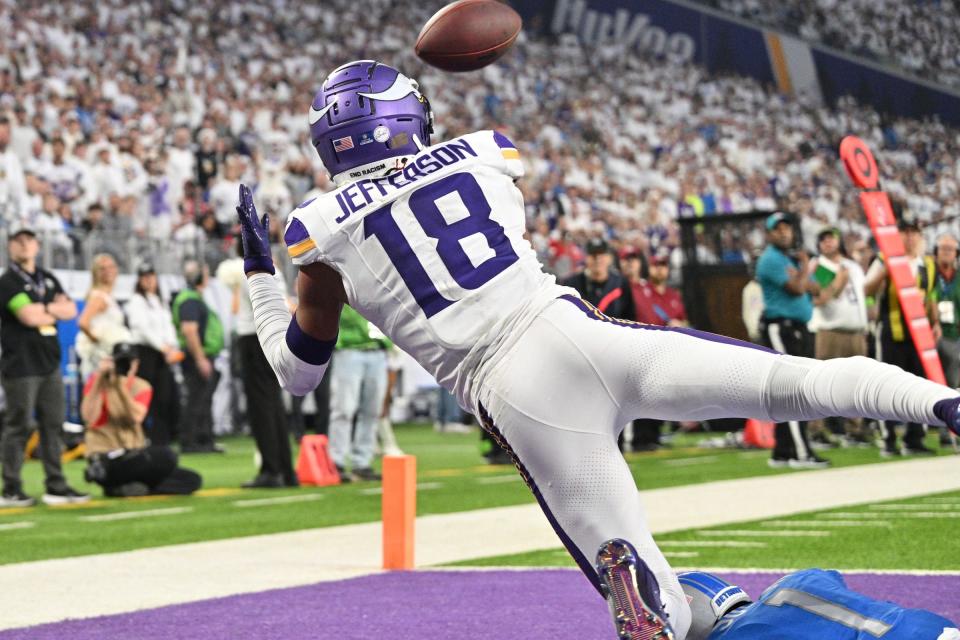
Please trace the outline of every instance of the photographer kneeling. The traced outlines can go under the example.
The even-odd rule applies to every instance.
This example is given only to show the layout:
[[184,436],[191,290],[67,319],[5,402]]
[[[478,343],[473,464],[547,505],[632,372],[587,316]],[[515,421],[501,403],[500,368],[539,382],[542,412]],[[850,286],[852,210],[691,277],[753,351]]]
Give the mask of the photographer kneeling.
[[85,438],[88,462],[85,478],[102,486],[107,497],[126,497],[153,494],[191,494],[201,486],[202,480],[197,472],[177,467],[178,456],[169,446],[148,444],[141,425],[148,412],[153,390],[147,381],[136,376],[139,362],[136,358],[133,346],[127,343],[119,343],[114,346],[111,357],[103,357],[97,372],[92,375],[85,386],[81,412],[86,427]]

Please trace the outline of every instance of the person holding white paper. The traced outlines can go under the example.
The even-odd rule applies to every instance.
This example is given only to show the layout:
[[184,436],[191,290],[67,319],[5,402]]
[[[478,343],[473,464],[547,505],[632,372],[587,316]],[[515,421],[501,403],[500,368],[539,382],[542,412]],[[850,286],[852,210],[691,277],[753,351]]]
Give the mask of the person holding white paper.
[[[815,358],[825,360],[840,357],[867,356],[867,340],[866,335],[868,323],[866,297],[864,290],[865,274],[857,262],[847,257],[839,230],[835,228],[826,228],[817,235],[818,256],[811,261],[810,270],[813,278],[820,286],[820,292],[814,298],[814,309],[813,322],[818,328],[815,339]],[[871,444],[871,438],[864,432],[861,420],[833,417],[823,420],[833,434],[841,434],[845,443],[850,445]]]

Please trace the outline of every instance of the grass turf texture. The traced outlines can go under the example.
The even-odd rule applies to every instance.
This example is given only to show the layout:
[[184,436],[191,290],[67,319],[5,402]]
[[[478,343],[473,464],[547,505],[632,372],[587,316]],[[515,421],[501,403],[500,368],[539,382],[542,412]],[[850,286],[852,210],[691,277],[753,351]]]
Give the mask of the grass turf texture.
[[[181,465],[199,471],[204,477],[204,490],[198,495],[187,497],[150,497],[130,499],[103,499],[98,488],[82,481],[84,462],[78,461],[64,465],[71,484],[94,492],[95,500],[89,504],[54,508],[41,506],[24,509],[0,509],[0,564],[128,550],[156,546],[374,521],[380,518],[381,496],[370,492],[379,485],[368,482],[335,487],[274,490],[241,490],[237,487],[254,475],[252,439],[226,438],[227,454],[183,456]],[[398,425],[396,430],[402,449],[418,458],[418,482],[430,484],[418,492],[418,514],[423,515],[529,503],[534,500],[511,466],[487,466],[480,454],[477,434],[438,434],[426,425]],[[673,447],[656,452],[626,456],[639,486],[647,489],[778,473],[793,473],[768,469],[765,451],[701,449],[696,446],[702,435],[679,436]],[[843,449],[827,453],[837,467],[880,462],[877,449]],[[184,512],[124,520],[89,522],[83,517],[141,510],[159,510],[181,508]],[[29,462],[24,469],[25,489],[33,496],[42,494],[42,469],[38,462]],[[240,500],[317,495],[318,499],[244,508],[235,505]],[[20,523],[32,523],[28,528],[16,528]]]
[[[795,569],[822,567],[834,569],[960,571],[960,544],[956,531],[960,516],[960,492],[948,492],[922,497],[804,513],[791,516],[659,535],[656,540],[674,567],[721,567],[735,569]],[[457,566],[554,566],[575,568],[575,564],[564,549],[558,548],[520,554],[486,558],[458,563]],[[715,543],[719,541],[758,543],[765,545],[745,548],[697,547],[698,542]],[[826,531],[830,534],[820,537],[776,537],[778,531]],[[770,532],[770,537],[742,535],[745,530],[761,534]],[[863,522],[856,526],[830,526],[834,523]]]

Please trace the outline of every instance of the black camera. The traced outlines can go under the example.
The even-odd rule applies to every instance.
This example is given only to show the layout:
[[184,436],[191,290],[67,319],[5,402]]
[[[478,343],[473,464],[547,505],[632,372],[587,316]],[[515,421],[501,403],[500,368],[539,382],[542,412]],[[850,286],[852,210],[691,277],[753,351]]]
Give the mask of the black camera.
[[114,362],[114,370],[118,376],[123,376],[129,373],[133,361],[137,357],[133,345],[126,343],[118,343],[113,347],[112,355]]
[[84,472],[84,478],[87,482],[102,483],[106,480],[107,475],[107,471],[105,463],[106,456],[102,454],[96,454],[89,457],[87,464],[88,465]]

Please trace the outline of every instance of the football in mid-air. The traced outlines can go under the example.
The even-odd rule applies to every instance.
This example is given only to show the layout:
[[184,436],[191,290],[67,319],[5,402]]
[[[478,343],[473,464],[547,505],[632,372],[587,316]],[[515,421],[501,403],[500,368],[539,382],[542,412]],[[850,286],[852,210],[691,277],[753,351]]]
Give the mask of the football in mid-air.
[[496,0],[459,0],[441,8],[422,28],[415,45],[415,53],[426,62],[445,71],[460,72],[479,69],[497,60],[510,48],[519,34],[522,24],[519,14],[509,6]]

